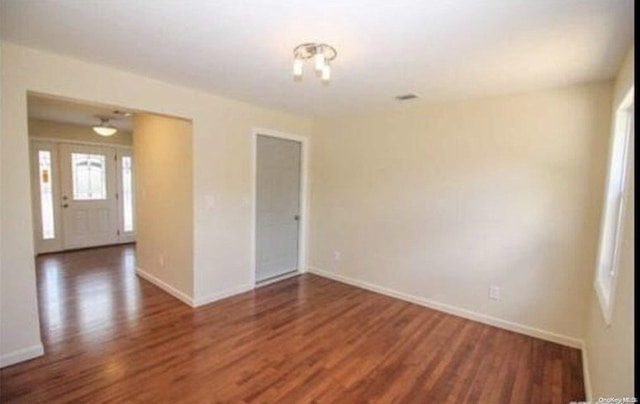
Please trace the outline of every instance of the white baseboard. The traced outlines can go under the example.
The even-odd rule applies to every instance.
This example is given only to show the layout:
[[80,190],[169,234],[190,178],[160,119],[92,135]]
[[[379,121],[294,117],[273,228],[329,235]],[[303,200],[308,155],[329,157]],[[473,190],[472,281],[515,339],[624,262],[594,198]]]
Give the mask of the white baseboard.
[[592,397],[592,387],[591,385],[588,361],[587,349],[586,344],[582,348],[581,352],[582,352],[583,376],[585,390],[586,402],[593,402]]
[[188,305],[194,308],[194,303],[191,297],[185,293],[177,289],[163,281],[151,274],[136,266],[136,274],[146,280],[152,283],[166,292]]
[[294,270],[288,272],[282,275],[276,276],[272,278],[262,281],[256,283],[256,288],[265,286],[287,279],[301,275],[302,272],[299,271],[294,269]]
[[471,311],[435,301],[397,291],[352,278],[315,268],[310,267],[309,272],[320,276],[385,295],[413,303],[460,317],[497,327],[522,334],[556,343],[574,348],[583,349],[583,341],[579,339],[516,323],[491,316]]
[[150,282],[162,289],[166,292],[188,305],[195,308],[201,306],[229,297],[254,289],[253,285],[247,284],[239,286],[235,288],[213,294],[199,298],[194,298],[168,284],[151,274],[136,266],[136,271],[137,275]]
[[21,362],[38,357],[44,355],[44,350],[42,344],[38,344],[30,347],[25,348],[0,356],[0,368],[2,368]]
[[220,292],[216,293],[210,295],[195,299],[193,307],[198,307],[215,302],[216,301],[239,294],[252,290],[254,285],[246,284],[235,288]]

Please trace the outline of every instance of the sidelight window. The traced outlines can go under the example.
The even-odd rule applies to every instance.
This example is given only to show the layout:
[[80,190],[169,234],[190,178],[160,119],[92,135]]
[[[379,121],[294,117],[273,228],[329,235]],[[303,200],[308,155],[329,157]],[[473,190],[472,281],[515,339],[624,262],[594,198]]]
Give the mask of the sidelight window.
[[122,162],[122,182],[123,190],[122,201],[124,228],[125,233],[133,231],[133,190],[132,167],[132,158],[129,156],[123,156],[121,160]]
[[42,228],[42,237],[44,240],[55,239],[55,226],[53,200],[52,173],[52,162],[51,151],[47,150],[38,150],[39,175],[40,197],[41,202],[40,204]]

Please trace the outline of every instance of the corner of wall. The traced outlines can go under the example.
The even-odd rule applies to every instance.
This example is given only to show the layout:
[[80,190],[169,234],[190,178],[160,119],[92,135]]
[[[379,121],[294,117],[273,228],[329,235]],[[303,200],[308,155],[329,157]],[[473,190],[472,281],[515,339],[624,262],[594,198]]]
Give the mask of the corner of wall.
[[43,344],[41,343],[36,345],[35,345],[21,349],[5,354],[0,357],[0,368],[2,368],[38,357],[44,355],[44,351]]
[[148,281],[166,292],[189,306],[194,307],[194,299],[186,293],[177,289],[148,272],[144,270],[139,267],[136,267],[136,274],[142,278]]
[[581,349],[582,359],[583,374],[583,378],[585,390],[586,402],[592,402],[592,390],[590,376],[588,361],[587,345],[585,340]]

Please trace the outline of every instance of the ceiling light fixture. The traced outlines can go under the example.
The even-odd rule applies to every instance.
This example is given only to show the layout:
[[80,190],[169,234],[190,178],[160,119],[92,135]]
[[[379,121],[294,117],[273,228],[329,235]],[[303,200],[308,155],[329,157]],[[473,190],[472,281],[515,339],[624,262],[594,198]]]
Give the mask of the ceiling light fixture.
[[330,62],[334,60],[337,56],[337,51],[332,46],[322,43],[306,43],[297,46],[294,50],[293,74],[295,79],[302,79],[304,62],[308,60],[313,59],[316,74],[319,75],[324,83],[328,83],[331,78],[331,67]]
[[100,124],[92,127],[93,131],[102,136],[110,136],[114,135],[117,131],[117,128],[113,127],[109,122],[109,118],[98,118],[102,121],[101,122]]
[[115,110],[114,109],[113,114],[118,115],[124,117],[129,117],[132,115],[131,112],[123,110]]

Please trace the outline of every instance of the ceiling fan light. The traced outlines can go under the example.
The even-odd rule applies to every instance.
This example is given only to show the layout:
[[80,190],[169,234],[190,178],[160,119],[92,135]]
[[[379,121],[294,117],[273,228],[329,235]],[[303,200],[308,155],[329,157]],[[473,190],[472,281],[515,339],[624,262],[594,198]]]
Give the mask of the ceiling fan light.
[[314,64],[315,75],[320,78],[325,85],[331,80],[331,63],[337,58],[337,51],[330,45],[322,43],[304,43],[295,47],[293,51],[294,60],[293,61],[293,76],[295,81],[301,81],[301,79],[306,61],[310,61]]
[[107,136],[111,136],[113,135],[117,132],[117,128],[113,127],[108,121],[107,119],[101,119],[101,121],[100,125],[97,125],[92,127],[93,131],[99,135],[107,137]]
[[100,126],[94,126],[93,128],[94,132],[102,136],[111,136],[117,132],[117,129],[112,127]]

